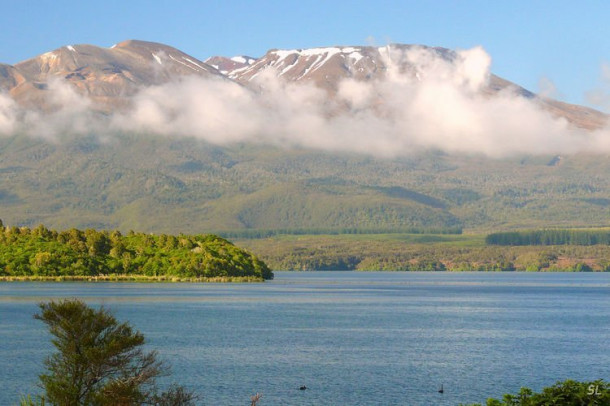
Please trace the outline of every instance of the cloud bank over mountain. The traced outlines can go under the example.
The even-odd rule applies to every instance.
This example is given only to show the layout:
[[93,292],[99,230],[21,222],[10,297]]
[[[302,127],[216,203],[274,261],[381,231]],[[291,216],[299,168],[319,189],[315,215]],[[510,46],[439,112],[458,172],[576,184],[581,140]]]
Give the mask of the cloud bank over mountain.
[[16,123],[16,112],[17,108],[16,104],[13,99],[6,95],[0,93],[0,134],[4,134],[4,135],[13,133],[15,131]]
[[8,95],[0,93],[0,135],[22,133],[51,140],[60,140],[64,134],[95,134],[105,138],[126,132],[147,133],[170,137],[192,137],[219,145],[241,142],[261,143],[287,147],[299,147],[370,154],[385,157],[407,155],[426,149],[437,149],[448,152],[483,154],[496,157],[518,154],[566,154],[584,152],[610,153],[610,133],[607,129],[587,130],[576,128],[564,118],[555,116],[533,98],[527,97],[511,86],[490,92],[491,58],[481,47],[455,52],[450,58],[429,48],[413,47],[405,50],[389,47],[378,55],[384,67],[384,76],[372,76],[368,81],[346,76],[335,83],[331,92],[310,81],[286,81],[273,66],[262,70],[249,80],[248,86],[216,76],[179,76],[165,83],[147,86],[128,96],[126,106],[106,114],[96,113],[94,103],[63,78],[51,79],[45,92],[48,103],[44,112],[21,107]]
[[598,106],[605,111],[610,111],[610,63],[605,62],[601,64],[599,82],[598,86],[594,89],[587,92],[586,95],[587,102],[593,105]]

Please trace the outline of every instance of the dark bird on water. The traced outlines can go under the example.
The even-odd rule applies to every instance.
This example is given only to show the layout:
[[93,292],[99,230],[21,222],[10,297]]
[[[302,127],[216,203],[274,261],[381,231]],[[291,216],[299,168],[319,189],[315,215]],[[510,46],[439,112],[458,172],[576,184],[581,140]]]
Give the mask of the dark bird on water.
[[304,385],[303,385],[299,387],[299,390],[305,390],[308,388]]
[[444,393],[443,385],[441,383],[440,389],[437,391],[442,394],[443,393]]

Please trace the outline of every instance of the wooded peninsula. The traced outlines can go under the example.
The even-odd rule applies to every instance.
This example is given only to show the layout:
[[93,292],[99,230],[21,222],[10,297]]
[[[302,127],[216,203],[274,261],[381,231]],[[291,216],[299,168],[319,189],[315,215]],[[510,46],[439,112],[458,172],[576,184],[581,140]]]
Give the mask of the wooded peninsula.
[[274,278],[269,266],[252,254],[215,235],[158,235],[132,232],[124,236],[118,231],[104,231],[71,229],[59,232],[40,225],[33,229],[25,227],[5,227],[0,220],[0,280],[109,280],[160,281],[208,281],[212,282],[261,281]]

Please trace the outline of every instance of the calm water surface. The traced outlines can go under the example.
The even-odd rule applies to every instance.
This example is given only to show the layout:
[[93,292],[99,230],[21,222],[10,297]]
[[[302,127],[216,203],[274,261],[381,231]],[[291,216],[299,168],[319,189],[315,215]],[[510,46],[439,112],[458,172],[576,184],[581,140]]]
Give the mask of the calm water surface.
[[[386,273],[326,272],[304,273],[276,272],[276,280],[259,284],[38,283],[0,283],[0,405],[16,404],[21,393],[37,393],[36,378],[42,371],[42,361],[51,350],[49,336],[42,323],[33,319],[39,301],[77,296],[92,304],[104,303],[146,335],[150,347],[159,350],[162,357],[173,365],[172,379],[201,393],[205,405],[249,405],[249,396],[260,391],[264,395],[258,405],[455,405],[461,402],[484,402],[488,396],[498,397],[526,385],[537,389],[568,378],[581,380],[610,379],[610,274],[526,273]],[[436,392],[442,383],[445,391],[442,395]],[[297,390],[305,384],[309,390]]]

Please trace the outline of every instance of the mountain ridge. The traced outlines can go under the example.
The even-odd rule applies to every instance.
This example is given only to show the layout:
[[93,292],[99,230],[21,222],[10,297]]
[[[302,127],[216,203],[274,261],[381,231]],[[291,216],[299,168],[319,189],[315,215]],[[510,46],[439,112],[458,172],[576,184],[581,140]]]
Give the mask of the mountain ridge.
[[[408,44],[391,44],[383,47],[363,46],[343,46],[285,50],[275,49],[270,50],[262,57],[246,65],[236,66],[232,69],[227,70],[227,76],[241,83],[248,83],[265,69],[273,68],[278,72],[277,76],[292,81],[309,80],[330,93],[336,93],[338,81],[347,77],[362,80],[368,80],[373,76],[377,79],[382,78],[390,68],[393,53],[399,60],[395,62],[400,73],[411,70],[413,75],[419,74],[412,65],[401,60],[405,51],[420,49],[430,51],[450,62],[457,58],[456,52],[447,48]],[[487,85],[483,90],[491,95],[508,89],[527,98],[534,99],[542,107],[557,117],[563,117],[576,126],[590,130],[601,128],[605,125],[608,119],[607,115],[594,109],[538,96],[525,88],[491,73]],[[335,62],[329,69],[323,65],[329,62]],[[391,62],[384,62],[384,58]]]
[[[59,79],[67,81],[78,93],[91,99],[94,103],[93,108],[103,112],[108,112],[125,107],[129,102],[125,99],[144,88],[191,76],[232,80],[254,89],[251,82],[265,70],[274,69],[279,77],[291,82],[310,82],[332,94],[336,93],[340,81],[348,78],[360,81],[381,80],[392,69],[416,75],[420,74],[404,56],[405,52],[420,49],[430,51],[448,61],[457,59],[457,52],[446,48],[407,44],[391,44],[383,47],[361,46],[343,46],[288,50],[272,49],[260,58],[245,56],[230,57],[212,56],[203,61],[165,44],[138,40],[126,40],[107,48],[84,44],[64,46],[13,65],[0,64],[0,88],[25,107],[46,110],[50,109],[47,91],[49,81]],[[492,95],[508,89],[529,98],[534,98],[541,107],[558,117],[563,117],[575,126],[591,130],[601,128],[607,121],[608,115],[590,108],[541,97],[507,80],[491,74],[483,91]]]
[[0,82],[0,87],[8,87],[8,91],[17,102],[26,106],[43,110],[48,108],[45,92],[50,81],[62,79],[70,84],[80,94],[88,97],[93,100],[100,111],[110,111],[125,104],[124,97],[133,95],[143,87],[166,83],[178,77],[193,75],[224,78],[216,69],[193,57],[175,48],[159,43],[135,40],[127,40],[106,48],[85,44],[64,46],[18,63],[10,67],[24,79],[13,87],[7,86],[8,78]]

